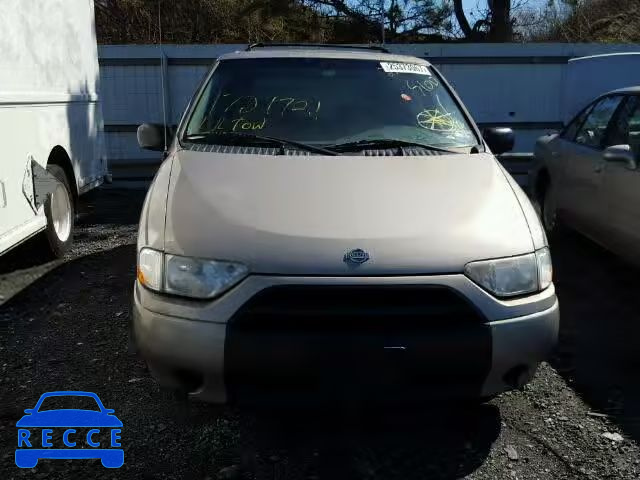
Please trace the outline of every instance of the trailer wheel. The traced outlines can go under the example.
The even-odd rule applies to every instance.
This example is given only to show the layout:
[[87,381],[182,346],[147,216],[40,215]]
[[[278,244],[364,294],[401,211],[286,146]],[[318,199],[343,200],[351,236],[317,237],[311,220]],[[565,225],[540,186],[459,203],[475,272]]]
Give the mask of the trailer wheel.
[[47,225],[43,236],[46,241],[49,251],[51,257],[57,258],[61,258],[71,246],[73,237],[73,230],[75,214],[74,209],[74,203],[69,181],[64,171],[60,166],[54,164],[52,165],[47,165],[47,171],[52,175],[57,178],[59,182],[54,191],[45,202],[44,209],[47,220]]

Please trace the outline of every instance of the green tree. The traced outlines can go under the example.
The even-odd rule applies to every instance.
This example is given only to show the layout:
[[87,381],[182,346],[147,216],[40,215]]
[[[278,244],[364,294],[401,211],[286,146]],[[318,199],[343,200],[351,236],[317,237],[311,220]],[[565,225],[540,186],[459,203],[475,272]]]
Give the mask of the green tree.
[[314,8],[331,18],[336,18],[351,25],[365,34],[366,38],[360,41],[380,41],[382,37],[382,23],[384,20],[384,35],[386,41],[401,42],[427,40],[441,40],[447,37],[451,30],[451,18],[453,12],[449,0],[303,0],[304,4]]
[[562,2],[550,3],[546,9],[543,26],[534,40],[550,41],[581,42],[632,43],[640,42],[640,0],[562,0]]
[[96,27],[99,43],[155,43],[159,42],[159,17],[162,21],[162,42],[167,43],[245,43],[261,41],[270,42],[319,42],[328,41],[327,34],[332,31],[326,19],[315,10],[296,0],[108,0],[96,0]]

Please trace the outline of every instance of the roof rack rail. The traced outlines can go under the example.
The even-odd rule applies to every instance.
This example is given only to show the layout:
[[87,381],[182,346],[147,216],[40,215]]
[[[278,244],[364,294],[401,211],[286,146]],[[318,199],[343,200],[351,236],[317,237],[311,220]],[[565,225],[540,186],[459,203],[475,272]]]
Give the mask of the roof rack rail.
[[265,43],[259,42],[257,43],[249,44],[245,50],[246,51],[250,51],[256,48],[262,48],[281,47],[285,48],[289,47],[314,48],[329,48],[354,49],[373,50],[385,53],[391,53],[388,49],[380,45],[373,44],[369,45],[360,45],[338,44],[300,43]]

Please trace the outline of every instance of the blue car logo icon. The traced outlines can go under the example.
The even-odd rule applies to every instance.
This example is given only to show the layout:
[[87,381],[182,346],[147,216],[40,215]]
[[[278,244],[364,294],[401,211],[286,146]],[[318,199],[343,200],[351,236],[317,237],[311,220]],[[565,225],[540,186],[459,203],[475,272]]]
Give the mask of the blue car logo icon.
[[[100,458],[102,465],[108,468],[120,468],[124,462],[124,453],[120,441],[122,422],[113,414],[114,410],[106,409],[95,393],[79,391],[57,391],[43,394],[33,409],[25,409],[26,414],[17,422],[18,432],[18,447],[15,452],[15,464],[21,468],[34,468],[40,459],[91,459]],[[74,402],[80,397],[85,401],[95,401],[95,409],[81,409],[69,408],[47,409],[43,408],[43,402],[50,404],[60,397],[68,397],[63,400]],[[62,443],[54,445],[53,436],[61,434]]]

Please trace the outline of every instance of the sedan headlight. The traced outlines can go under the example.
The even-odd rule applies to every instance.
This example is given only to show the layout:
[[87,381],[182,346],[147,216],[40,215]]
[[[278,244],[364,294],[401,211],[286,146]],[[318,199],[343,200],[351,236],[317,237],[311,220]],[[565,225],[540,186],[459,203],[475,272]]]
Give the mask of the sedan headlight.
[[147,248],[143,248],[140,252],[138,262],[138,279],[140,283],[153,290],[160,292],[201,299],[207,299],[216,297],[236,284],[248,275],[248,268],[241,263],[202,259],[168,254]]
[[533,253],[519,256],[472,262],[465,266],[465,274],[475,282],[498,297],[510,297],[532,293],[546,289],[551,284],[552,276],[552,268],[549,250],[545,247]]

